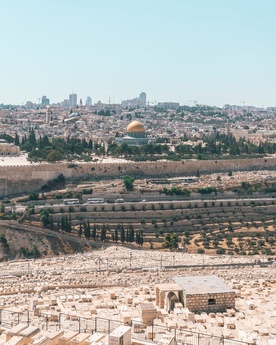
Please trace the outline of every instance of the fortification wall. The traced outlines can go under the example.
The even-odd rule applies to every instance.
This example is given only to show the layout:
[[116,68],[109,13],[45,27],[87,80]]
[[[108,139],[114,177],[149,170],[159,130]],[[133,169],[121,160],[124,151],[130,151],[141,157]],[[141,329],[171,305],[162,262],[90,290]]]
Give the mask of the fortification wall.
[[0,166],[0,197],[25,192],[39,190],[47,181],[55,179],[61,172],[67,179],[74,178],[80,178],[95,177],[99,178],[112,177],[117,177],[128,174],[138,176],[159,176],[194,175],[198,171],[202,173],[207,172],[225,172],[230,170],[235,171],[255,170],[266,169],[275,169],[276,165],[276,157],[270,158],[239,159],[235,160],[211,160],[207,161],[189,160],[177,162],[138,162],[116,163],[84,163],[70,164],[66,163],[52,164],[44,164],[24,166]]

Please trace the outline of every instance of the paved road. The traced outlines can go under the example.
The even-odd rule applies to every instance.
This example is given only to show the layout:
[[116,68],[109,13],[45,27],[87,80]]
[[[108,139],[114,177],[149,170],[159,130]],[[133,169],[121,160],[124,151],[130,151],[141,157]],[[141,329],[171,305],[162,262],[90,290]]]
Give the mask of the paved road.
[[[126,201],[122,204],[131,204],[135,203],[150,204],[157,204],[161,203],[166,204],[170,204],[174,202],[180,202],[188,204],[190,203],[209,202],[235,202],[240,201],[244,202],[249,201],[249,202],[268,201],[276,201],[276,198],[271,197],[259,198],[220,198],[214,199],[209,197],[209,198],[196,199],[188,200],[158,200],[136,201],[132,202],[130,201]],[[48,208],[69,206],[78,207],[90,205],[97,206],[109,205],[112,203],[104,203],[92,204],[84,203],[82,204],[67,205],[61,204],[45,205],[39,205],[35,207],[40,208]]]

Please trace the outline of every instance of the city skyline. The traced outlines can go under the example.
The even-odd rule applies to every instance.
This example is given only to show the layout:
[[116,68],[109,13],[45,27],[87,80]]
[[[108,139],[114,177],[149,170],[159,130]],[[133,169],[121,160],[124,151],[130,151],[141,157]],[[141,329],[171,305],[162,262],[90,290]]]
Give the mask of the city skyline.
[[84,100],[91,95],[94,104],[99,100],[105,103],[121,103],[121,100],[133,98],[145,89],[149,102],[160,101],[180,102],[180,104],[196,101],[200,104],[221,106],[226,103],[240,105],[253,105],[259,107],[276,106],[275,95],[276,90],[274,79],[276,72],[275,64],[276,50],[273,40],[276,29],[276,25],[273,18],[276,8],[276,4],[271,0],[262,2],[255,0],[226,0],[222,2],[217,0],[188,2],[177,0],[171,2],[156,0],[148,1],[104,0],[100,2],[93,0],[81,0],[77,3],[63,0],[52,2],[28,0],[24,2],[17,0],[1,3],[3,17],[0,24],[0,29],[3,34],[3,47],[0,59],[1,72],[0,103],[24,105],[28,100],[38,104],[38,99],[45,95],[55,104],[75,93]]

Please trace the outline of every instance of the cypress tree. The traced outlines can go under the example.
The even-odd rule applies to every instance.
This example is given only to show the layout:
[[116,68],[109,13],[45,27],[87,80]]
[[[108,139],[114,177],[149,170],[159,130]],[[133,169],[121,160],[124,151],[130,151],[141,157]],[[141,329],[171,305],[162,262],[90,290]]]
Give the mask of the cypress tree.
[[71,218],[71,214],[69,213],[68,229],[68,232],[71,233],[72,229]]
[[54,224],[52,215],[51,215],[49,220],[50,228],[53,229],[54,229]]
[[68,218],[66,214],[65,219],[64,229],[67,233],[68,231]]
[[82,231],[82,226],[80,223],[79,227],[78,236],[81,237],[82,235],[83,229]]
[[65,229],[65,224],[64,217],[62,214],[61,223],[61,230],[64,231]]
[[121,238],[121,242],[124,243],[125,241],[125,231],[123,226],[121,226],[121,236],[120,236]]
[[84,224],[84,234],[86,238],[90,238],[91,236],[90,227],[89,220],[87,224],[84,222],[85,226]]
[[139,246],[140,242],[140,235],[139,231],[136,231],[136,232],[135,236],[136,234],[135,239],[136,244],[138,244]]
[[97,228],[95,222],[93,228],[92,233],[92,237],[94,240],[95,241],[96,240]]
[[143,230],[141,230],[140,233],[140,238],[139,245],[143,246],[143,241],[144,243],[143,236]]
[[17,147],[18,146],[20,145],[19,138],[18,134],[16,132],[15,135],[15,139],[14,143]]
[[106,240],[106,228],[104,224],[101,230],[101,240],[102,242]]
[[130,228],[129,242],[132,243],[134,242],[135,236],[134,229],[132,225]]
[[118,230],[116,226],[115,230],[114,237],[115,242],[117,243],[118,241]]

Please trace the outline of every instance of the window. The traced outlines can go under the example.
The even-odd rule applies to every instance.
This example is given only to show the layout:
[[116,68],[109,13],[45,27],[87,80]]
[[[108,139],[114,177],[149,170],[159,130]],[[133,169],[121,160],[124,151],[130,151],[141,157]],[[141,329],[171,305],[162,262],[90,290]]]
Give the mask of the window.
[[208,299],[208,305],[215,305],[216,304],[216,300],[214,299]]

